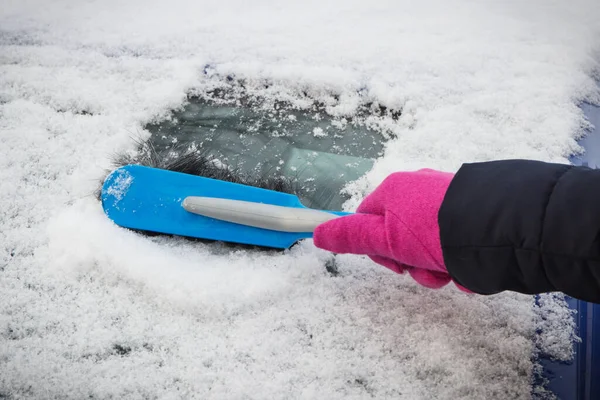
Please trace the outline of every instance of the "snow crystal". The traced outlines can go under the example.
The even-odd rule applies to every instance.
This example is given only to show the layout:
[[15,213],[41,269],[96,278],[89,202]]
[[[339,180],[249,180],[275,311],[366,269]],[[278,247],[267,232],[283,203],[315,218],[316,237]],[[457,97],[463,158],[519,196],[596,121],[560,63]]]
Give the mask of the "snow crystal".
[[222,161],[218,159],[213,159],[212,158],[211,163],[218,168],[223,169],[229,169],[229,166],[225,163]]
[[[200,95],[235,81],[247,92],[309,109],[317,100],[329,114],[352,125],[357,108],[370,104],[375,115],[369,122],[391,140],[371,171],[346,189],[353,197],[345,206],[350,210],[391,171],[427,167],[454,171],[462,162],[513,157],[566,162],[585,123],[578,102],[599,98],[593,79],[600,45],[599,3],[595,0],[496,2],[430,0],[382,2],[293,0],[147,1],[8,0],[0,9],[0,398],[293,398],[528,399],[534,366],[531,357],[537,345],[549,347],[558,358],[568,356],[571,321],[560,298],[546,298],[554,317],[538,344],[535,333],[540,322],[532,297],[510,293],[486,297],[465,295],[452,286],[432,292],[359,256],[334,256],[316,249],[309,239],[286,252],[267,253],[168,237],[147,237],[117,227],[106,218],[93,194],[114,153],[136,149],[134,138],[148,137],[143,125],[166,118],[192,94]],[[397,115],[376,110],[402,110]]]
[[115,204],[119,202],[123,197],[126,193],[133,181],[133,178],[129,172],[122,170],[118,170],[111,173],[117,175],[112,184],[106,189],[106,193],[111,196],[115,198]]
[[564,361],[572,359],[574,355],[574,346],[571,344],[581,340],[576,334],[576,327],[574,319],[574,311],[565,306],[565,295],[558,293],[548,293],[539,295],[537,313],[539,319],[540,331],[536,337],[536,343],[547,358]]
[[318,127],[317,127],[313,129],[313,133],[312,131],[314,137],[326,137],[327,135],[322,128]]
[[336,120],[332,121],[331,125],[341,130],[345,129],[345,128],[347,124],[347,120],[344,118],[340,119],[342,120]]

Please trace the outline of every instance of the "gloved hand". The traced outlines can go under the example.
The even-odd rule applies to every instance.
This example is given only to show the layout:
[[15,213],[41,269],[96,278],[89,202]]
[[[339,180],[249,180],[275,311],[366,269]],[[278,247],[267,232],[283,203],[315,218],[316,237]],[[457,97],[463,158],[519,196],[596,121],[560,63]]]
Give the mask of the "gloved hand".
[[[348,253],[368,255],[373,261],[401,274],[407,271],[419,284],[431,288],[441,288],[451,281],[443,261],[438,222],[438,213],[448,187],[454,175],[429,169],[423,169],[415,172],[400,172],[391,174],[378,186],[374,192],[367,196],[357,209],[355,214],[334,219],[319,225],[313,233],[314,244],[318,247],[336,253]],[[460,289],[466,292],[470,291],[457,284]]]

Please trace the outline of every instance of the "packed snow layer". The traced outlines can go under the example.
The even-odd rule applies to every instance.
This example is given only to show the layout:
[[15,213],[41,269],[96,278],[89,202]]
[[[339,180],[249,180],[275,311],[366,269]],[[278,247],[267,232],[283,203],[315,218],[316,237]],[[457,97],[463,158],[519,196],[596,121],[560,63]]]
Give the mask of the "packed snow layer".
[[[600,45],[600,10],[596,0],[466,1],[254,1],[79,1],[3,0],[0,13],[0,398],[293,398],[522,399],[529,398],[534,344],[546,345],[556,358],[568,358],[570,334],[545,332],[544,337],[533,339],[540,318],[529,296],[506,293],[489,297],[468,296],[452,286],[436,291],[421,288],[408,277],[395,274],[361,256],[338,256],[336,277],[324,267],[332,256],[316,249],[309,240],[285,253],[263,253],[160,237],[146,238],[116,227],[107,220],[93,194],[114,152],[135,149],[134,137],[144,136],[143,124],[165,117],[170,109],[181,105],[189,92],[203,93],[228,75],[244,80],[247,90],[303,104],[303,93],[324,102],[333,116],[351,115],[362,102],[373,101],[403,112],[399,120],[374,121],[392,135],[384,156],[363,179],[350,186],[351,209],[391,171],[424,167],[455,170],[461,162],[514,157],[566,162],[585,124],[577,102],[599,100],[593,81]],[[550,316],[564,315],[561,297],[547,296],[543,303]],[[547,329],[572,331],[572,321],[552,319]]]

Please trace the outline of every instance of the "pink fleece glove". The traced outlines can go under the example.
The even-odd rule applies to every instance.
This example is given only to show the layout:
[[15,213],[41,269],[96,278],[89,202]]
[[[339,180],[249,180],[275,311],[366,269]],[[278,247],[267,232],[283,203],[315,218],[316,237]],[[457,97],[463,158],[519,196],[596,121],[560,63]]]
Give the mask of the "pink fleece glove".
[[[376,190],[364,199],[354,215],[340,217],[322,224],[317,227],[313,235],[314,242],[317,247],[337,253],[367,254],[373,261],[401,274],[406,271],[421,285],[431,288],[441,288],[451,281],[443,261],[438,222],[438,213],[448,187],[454,175],[429,169],[424,169],[414,172],[398,172],[387,177]],[[457,285],[462,291],[470,292],[466,289]]]

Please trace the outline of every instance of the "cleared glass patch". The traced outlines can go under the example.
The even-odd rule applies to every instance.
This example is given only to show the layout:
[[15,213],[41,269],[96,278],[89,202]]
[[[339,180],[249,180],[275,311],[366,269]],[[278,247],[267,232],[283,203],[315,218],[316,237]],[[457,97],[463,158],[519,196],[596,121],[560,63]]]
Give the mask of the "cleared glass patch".
[[157,153],[165,153],[177,149],[193,149],[209,159],[216,167],[233,170],[237,173],[262,179],[285,177],[295,184],[295,192],[307,207],[323,209],[339,210],[346,199],[341,192],[347,183],[357,179],[371,168],[375,159],[383,153],[383,137],[380,133],[342,118],[334,119],[315,106],[312,110],[297,110],[278,104],[268,108],[254,107],[236,104],[218,104],[204,99],[194,98],[181,110],[173,112],[172,118],[145,127],[152,133],[149,143]]

